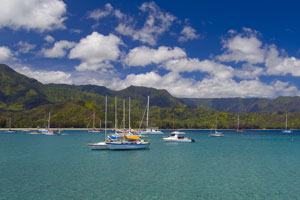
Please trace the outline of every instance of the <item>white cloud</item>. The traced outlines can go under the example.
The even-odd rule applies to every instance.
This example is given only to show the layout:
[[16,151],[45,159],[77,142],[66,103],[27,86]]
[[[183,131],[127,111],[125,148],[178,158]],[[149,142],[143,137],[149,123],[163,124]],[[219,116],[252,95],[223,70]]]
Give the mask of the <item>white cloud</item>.
[[49,43],[52,43],[56,40],[50,35],[46,35],[44,38],[45,41]]
[[15,45],[19,47],[18,52],[23,53],[27,53],[34,49],[35,49],[36,45],[35,44],[31,44],[25,41],[26,42],[20,41]]
[[276,47],[273,45],[274,46],[270,46],[266,58],[266,62],[265,64],[267,69],[267,74],[272,75],[285,75],[290,74],[293,76],[300,76],[300,60],[294,57],[280,56],[278,51]]
[[131,49],[125,59],[125,63],[130,66],[144,66],[148,65],[152,63],[159,64],[167,60],[176,58],[185,57],[186,57],[186,54],[181,48],[175,47],[173,49],[168,47],[162,46],[157,49],[152,49],[145,46],[140,46],[142,47],[137,47],[133,49]]
[[123,43],[118,37],[112,34],[105,36],[96,32],[94,32],[85,38],[81,39],[79,43],[70,51],[69,58],[72,59],[81,59],[81,64],[75,68],[80,71],[89,70],[96,70],[102,68],[111,67],[108,61],[116,61],[120,54],[119,46]]
[[57,29],[61,29],[65,28],[63,23],[66,18],[64,16],[66,12],[66,4],[61,0],[25,0],[27,1],[21,0],[2,0],[0,8],[0,27],[9,27],[15,30],[22,28],[28,30],[33,29],[41,31],[52,30]]
[[265,97],[269,98],[281,95],[289,96],[300,95],[298,89],[294,86],[292,86],[285,82],[277,81],[270,84],[269,85],[258,80],[244,80],[240,82],[237,82],[230,78],[220,80],[218,77],[207,77],[199,81],[197,81],[191,78],[183,78],[178,72],[171,72],[165,75],[161,75],[155,72],[150,72],[143,74],[130,74],[124,79],[115,78],[109,79],[90,79],[89,84],[102,85],[115,90],[123,89],[131,85],[139,86],[152,87],[159,89],[166,89],[173,95],[177,97],[211,98],[232,97]]
[[141,29],[135,27],[136,22],[132,21],[121,23],[116,27],[116,31],[120,34],[132,37],[133,40],[137,40],[151,45],[156,45],[156,41],[158,37],[167,31],[173,23],[176,18],[176,17],[169,13],[161,11],[161,10],[153,1],[151,2],[147,2],[142,4],[140,8],[140,10],[144,13],[148,13],[147,18],[142,28],[139,28]]
[[61,71],[52,71],[38,70],[34,70],[30,68],[25,66],[23,66],[15,68],[16,71],[27,76],[35,79],[45,84],[52,83],[71,84],[73,83],[71,79],[71,75],[72,74]]
[[10,49],[8,47],[4,46],[0,46],[0,62],[3,62],[9,60],[11,57],[12,59],[12,53]]
[[254,33],[250,33],[252,34],[247,33],[246,35],[240,34],[237,35],[227,40],[223,40],[223,48],[225,49],[225,53],[221,55],[217,56],[217,59],[224,62],[247,62],[252,64],[263,63],[264,61],[265,54],[265,50],[262,46],[262,42],[255,37]]
[[205,73],[207,73],[211,76],[215,76],[221,79],[230,78],[233,76],[234,70],[232,67],[228,66],[208,60],[205,60],[201,61],[198,59],[182,58],[184,59],[176,59],[168,61],[164,64],[162,65],[164,68],[173,72],[178,72],[176,73],[183,72],[192,72],[197,71]]
[[95,9],[95,10],[89,12],[87,18],[89,18],[93,19],[97,21],[102,18],[106,17],[111,14],[112,14],[113,10],[113,8],[111,4],[108,3],[105,5],[105,9],[103,10],[99,9]]
[[44,56],[50,58],[60,58],[64,57],[67,53],[66,50],[73,48],[76,44],[77,43],[66,41],[67,40],[63,40],[55,43],[54,46],[50,49],[43,48],[41,51]]
[[195,32],[197,31],[190,26],[185,26],[181,32],[181,36],[179,37],[179,41],[182,42],[190,40],[196,39],[200,37],[200,35]]

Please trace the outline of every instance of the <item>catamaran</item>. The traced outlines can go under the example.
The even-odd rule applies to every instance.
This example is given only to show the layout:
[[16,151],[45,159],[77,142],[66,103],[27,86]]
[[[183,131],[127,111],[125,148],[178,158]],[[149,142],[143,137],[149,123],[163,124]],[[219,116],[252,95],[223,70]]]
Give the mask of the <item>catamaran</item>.
[[214,137],[221,137],[225,135],[221,132],[217,131],[217,116],[215,122],[215,128],[213,132],[213,127],[210,131],[210,132],[209,136]]
[[107,139],[107,97],[106,95],[105,104],[105,126],[104,131],[105,137],[104,135],[105,140],[101,142],[95,143],[89,143],[88,146],[91,150],[107,150],[108,148],[107,144],[106,144],[109,139],[108,137]]
[[[149,100],[149,96],[148,95],[147,108],[146,106],[147,111],[146,122],[146,130],[142,131],[141,132],[142,135],[160,135],[164,133],[162,132],[159,130],[158,131],[158,127],[150,127],[149,124],[149,104],[150,104]],[[142,124],[142,121],[141,122]]]
[[292,133],[292,131],[290,128],[288,131],[287,127],[288,119],[286,114],[285,130],[282,131],[282,133]]
[[50,122],[51,116],[51,112],[49,112],[48,122],[48,126],[47,129],[43,129],[41,132],[43,133],[41,134],[48,135],[60,135],[61,133],[60,134],[60,129],[56,130],[54,130],[50,129]]

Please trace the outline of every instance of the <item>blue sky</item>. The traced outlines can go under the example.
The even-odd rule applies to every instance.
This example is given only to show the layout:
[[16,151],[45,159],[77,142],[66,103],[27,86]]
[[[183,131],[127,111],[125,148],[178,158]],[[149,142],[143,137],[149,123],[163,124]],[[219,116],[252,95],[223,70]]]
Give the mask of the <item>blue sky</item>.
[[102,85],[114,90],[123,89],[131,85],[151,87],[168,90],[171,94],[177,97],[261,97],[273,98],[279,96],[299,96],[300,56],[300,42],[298,38],[300,34],[298,3],[291,1],[280,2],[258,1],[175,1],[171,3],[167,0],[153,1],[113,1],[33,0],[28,1],[18,0],[0,0],[1,5],[0,14],[0,62],[7,64],[19,72],[45,83],[89,84]]

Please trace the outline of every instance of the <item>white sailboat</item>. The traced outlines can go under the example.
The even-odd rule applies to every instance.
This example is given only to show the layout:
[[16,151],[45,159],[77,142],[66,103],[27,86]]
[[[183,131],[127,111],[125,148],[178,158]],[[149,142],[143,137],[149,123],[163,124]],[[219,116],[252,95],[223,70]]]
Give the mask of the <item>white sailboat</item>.
[[158,131],[158,127],[150,127],[149,124],[149,108],[150,100],[149,102],[149,97],[148,95],[147,108],[146,124],[146,130],[142,131],[141,134],[144,135],[160,135],[164,133],[162,132],[159,130]]
[[95,113],[93,113],[93,125],[92,129],[88,130],[88,132],[97,133],[101,132],[101,130],[96,129],[95,126],[95,120],[96,116],[95,118]]
[[285,130],[282,131],[282,133],[292,133],[292,131],[290,128],[288,131],[287,127],[288,119],[286,114]]
[[105,137],[104,135],[105,140],[101,142],[95,143],[88,143],[88,147],[92,150],[107,150],[108,148],[107,144],[105,143],[108,141],[107,134],[107,97],[106,95],[105,104],[105,126],[104,131]]
[[240,129],[240,122],[239,113],[238,116],[238,120],[236,132],[240,132],[240,133],[245,131],[242,129]]
[[221,132],[217,131],[217,116],[215,122],[215,128],[213,132],[213,127],[210,131],[210,132],[209,136],[214,137],[221,137],[225,135]]
[[9,119],[9,129],[6,131],[9,133],[13,133],[17,131],[11,129],[11,116]]
[[61,133],[60,134],[60,129],[56,130],[54,130],[50,129],[50,122],[51,116],[51,112],[49,112],[48,123],[48,125],[47,129],[43,129],[42,132],[42,134],[47,135],[60,135]]

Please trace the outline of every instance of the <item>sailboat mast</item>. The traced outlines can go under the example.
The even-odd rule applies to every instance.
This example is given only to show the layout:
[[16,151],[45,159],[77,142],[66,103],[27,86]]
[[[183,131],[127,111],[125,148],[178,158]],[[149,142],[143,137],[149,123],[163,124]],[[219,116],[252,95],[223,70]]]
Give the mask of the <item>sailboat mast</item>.
[[239,113],[238,116],[238,124],[237,129],[239,130],[240,119],[239,118]]
[[50,124],[51,112],[49,112],[48,123],[48,129],[50,129]]
[[125,131],[125,99],[123,99],[123,128]]
[[115,97],[115,131],[117,131],[117,97]]
[[286,121],[285,128],[287,131],[287,113],[286,116]]
[[129,133],[131,129],[130,118],[130,103],[131,97],[129,97]]
[[106,140],[106,136],[107,122],[107,97],[106,95],[105,104],[105,138]]
[[11,127],[11,116],[9,119],[9,130]]
[[147,116],[146,127],[150,126],[149,125],[149,97],[148,95],[147,108]]
[[95,113],[93,113],[93,130],[95,127]]

